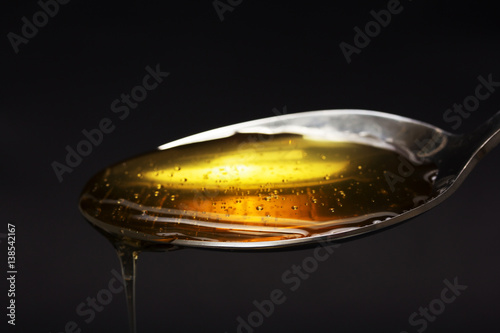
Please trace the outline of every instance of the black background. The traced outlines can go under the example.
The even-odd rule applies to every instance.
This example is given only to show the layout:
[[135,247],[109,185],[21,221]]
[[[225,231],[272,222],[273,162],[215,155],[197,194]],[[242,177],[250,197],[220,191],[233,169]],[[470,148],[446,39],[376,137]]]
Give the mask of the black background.
[[[114,2],[73,0],[60,8],[56,16],[15,53],[6,35],[10,32],[20,34],[23,15],[30,19],[41,8],[34,0],[2,5],[1,89],[0,96],[2,151],[1,176],[1,233],[7,233],[7,222],[17,225],[16,332],[63,332],[67,322],[75,321],[84,332],[126,332],[127,326],[124,293],[119,294],[88,324],[75,312],[76,306],[106,287],[119,265],[112,246],[85,221],[77,209],[78,196],[86,181],[95,173],[110,164],[187,135],[238,122],[273,116],[273,108],[290,113],[326,109],[358,108],[383,111],[418,119],[451,131],[451,123],[443,120],[444,111],[473,93],[480,75],[500,82],[500,24],[494,2],[402,0],[403,9],[348,65],[338,45],[343,41],[353,44],[354,26],[362,27],[373,18],[369,11],[387,8],[387,1],[296,2],[284,1],[243,1],[220,19],[211,1],[142,1]],[[139,258],[137,289],[138,325],[140,332],[236,332],[236,318],[254,311],[253,301],[267,299],[274,288],[285,290],[287,299],[255,332],[417,332],[407,321],[412,313],[440,296],[446,278],[469,287],[428,326],[425,332],[472,332],[497,329],[500,295],[498,257],[500,232],[497,201],[500,191],[500,150],[495,150],[483,160],[456,193],[437,208],[409,222],[373,235],[344,243],[293,293],[281,280],[282,273],[312,254],[312,249],[273,253],[243,253],[184,250],[167,254],[145,253]],[[81,130],[94,128],[107,116],[117,126],[60,184],[51,166],[52,161],[64,162],[66,144],[74,147],[83,138]],[[111,102],[140,83],[148,65],[171,73],[126,119],[120,120],[110,109]],[[499,110],[500,92],[494,92],[456,131],[468,132]],[[2,278],[1,327],[6,327],[7,286]],[[6,239],[1,239],[0,267],[6,272]]]

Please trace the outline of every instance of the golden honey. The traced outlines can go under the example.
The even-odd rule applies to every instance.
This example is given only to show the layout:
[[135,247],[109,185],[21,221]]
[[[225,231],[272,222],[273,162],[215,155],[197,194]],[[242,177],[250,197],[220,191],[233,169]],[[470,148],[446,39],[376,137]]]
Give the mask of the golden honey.
[[380,148],[360,143],[323,141],[292,134],[267,135],[257,134],[237,134],[227,138],[180,146],[143,155],[109,167],[92,178],[84,189],[80,202],[81,211],[91,221],[148,236],[159,242],[169,242],[176,239],[227,242],[260,242],[307,237],[341,228],[359,227],[382,221],[417,206],[431,196],[433,178],[437,171],[435,165],[422,161],[412,162],[412,171],[399,177],[400,181],[390,187],[388,175],[397,175],[402,161],[409,161],[394,150]]

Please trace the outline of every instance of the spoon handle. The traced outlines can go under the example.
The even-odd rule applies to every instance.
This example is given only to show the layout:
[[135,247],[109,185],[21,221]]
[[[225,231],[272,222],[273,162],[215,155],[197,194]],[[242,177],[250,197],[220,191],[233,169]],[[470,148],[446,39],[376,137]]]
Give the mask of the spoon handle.
[[496,114],[487,121],[481,125],[474,131],[469,135],[467,136],[467,140],[475,150],[474,159],[479,160],[483,157],[500,143],[500,110]]

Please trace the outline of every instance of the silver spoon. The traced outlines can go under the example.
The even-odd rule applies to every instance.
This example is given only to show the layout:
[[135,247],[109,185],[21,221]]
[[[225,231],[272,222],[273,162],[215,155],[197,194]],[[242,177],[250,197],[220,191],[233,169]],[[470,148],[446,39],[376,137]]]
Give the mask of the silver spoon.
[[[347,219],[338,227],[322,232],[313,233],[304,237],[275,240],[254,241],[228,240],[222,241],[212,240],[173,238],[166,243],[163,235],[146,234],[138,230],[101,220],[94,210],[88,208],[86,202],[93,202],[94,206],[104,204],[110,200],[129,209],[137,209],[137,204],[126,202],[119,198],[110,199],[106,198],[94,197],[90,189],[95,181],[91,181],[81,197],[80,206],[83,215],[112,241],[117,249],[122,263],[123,272],[127,286],[131,326],[131,330],[135,332],[134,288],[135,264],[138,252],[149,249],[166,250],[188,247],[234,250],[247,250],[270,249],[305,245],[317,242],[331,241],[356,236],[384,228],[409,219],[434,207],[448,197],[457,189],[480,159],[500,142],[500,111],[470,134],[462,135],[451,134],[434,126],[415,120],[385,113],[361,110],[326,110],[285,115],[241,123],[204,132],[171,142],[157,148],[161,151],[190,144],[210,141],[229,137],[237,133],[247,133],[269,135],[288,133],[317,138],[333,142],[339,141],[359,143],[397,151],[408,158],[410,165],[392,180],[397,183],[411,172],[411,163],[424,160],[435,165],[437,173],[433,174],[431,194],[412,208],[379,220],[371,219],[369,223],[359,224]],[[99,176],[95,179],[106,177],[112,173],[113,167]],[[172,223],[171,219],[165,219],[167,223]]]

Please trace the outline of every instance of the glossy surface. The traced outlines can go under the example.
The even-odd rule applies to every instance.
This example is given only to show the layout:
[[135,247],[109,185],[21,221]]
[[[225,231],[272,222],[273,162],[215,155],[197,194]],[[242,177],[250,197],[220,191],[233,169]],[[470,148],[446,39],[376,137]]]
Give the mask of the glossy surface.
[[93,223],[120,238],[122,234],[133,235],[156,242],[170,242],[177,239],[207,242],[261,242],[301,238],[373,224],[395,216],[426,202],[432,195],[433,181],[437,173],[436,165],[422,158],[401,155],[394,150],[378,148],[364,144],[311,139],[301,135],[291,134],[264,135],[264,134],[234,134],[230,137],[183,145],[133,158],[106,169],[91,179],[82,193],[80,207],[85,216]]

